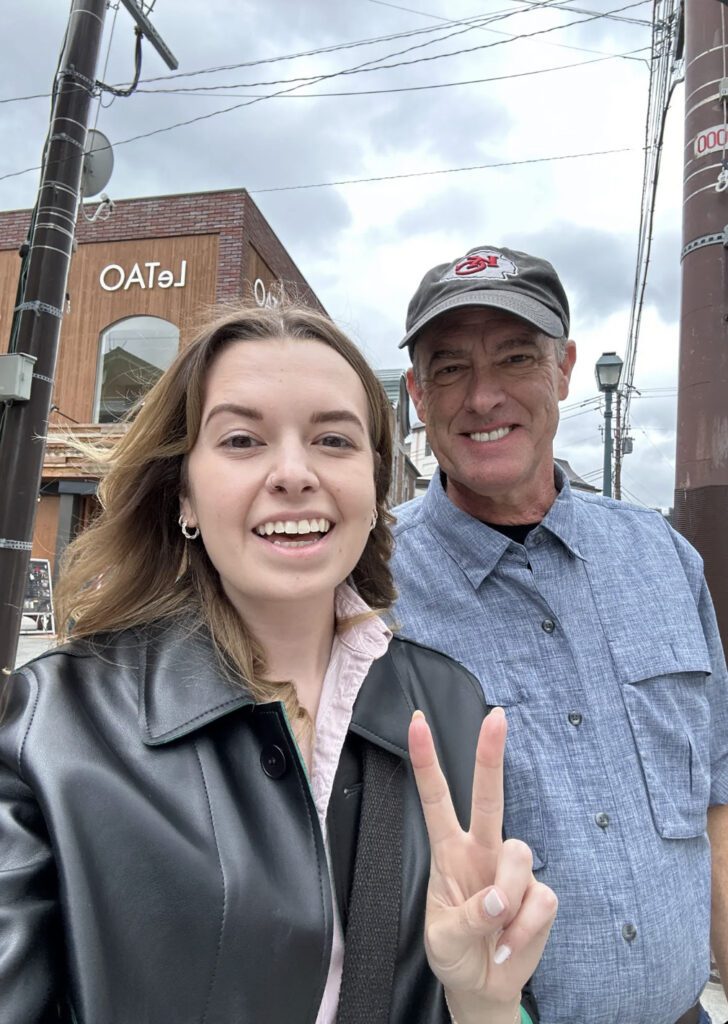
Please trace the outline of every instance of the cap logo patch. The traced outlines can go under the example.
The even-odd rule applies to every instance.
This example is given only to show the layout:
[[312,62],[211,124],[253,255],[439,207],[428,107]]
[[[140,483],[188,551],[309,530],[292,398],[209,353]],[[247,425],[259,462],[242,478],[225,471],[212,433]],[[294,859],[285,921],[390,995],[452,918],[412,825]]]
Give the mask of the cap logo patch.
[[477,276],[490,279],[503,280],[510,276],[518,275],[518,269],[512,260],[495,250],[477,250],[456,261],[453,267],[445,276],[444,280],[452,280],[460,278]]

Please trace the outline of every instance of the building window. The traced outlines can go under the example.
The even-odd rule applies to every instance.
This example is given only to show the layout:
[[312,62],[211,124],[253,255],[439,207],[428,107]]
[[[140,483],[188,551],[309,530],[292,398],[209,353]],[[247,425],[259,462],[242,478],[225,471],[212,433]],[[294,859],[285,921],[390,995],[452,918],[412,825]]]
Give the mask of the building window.
[[179,329],[173,324],[158,317],[138,316],[121,320],[101,332],[93,422],[110,423],[120,421],[128,411],[154,384],[173,361],[179,349]]
[[425,457],[431,456],[432,452],[431,446],[428,439],[426,437],[425,440]]

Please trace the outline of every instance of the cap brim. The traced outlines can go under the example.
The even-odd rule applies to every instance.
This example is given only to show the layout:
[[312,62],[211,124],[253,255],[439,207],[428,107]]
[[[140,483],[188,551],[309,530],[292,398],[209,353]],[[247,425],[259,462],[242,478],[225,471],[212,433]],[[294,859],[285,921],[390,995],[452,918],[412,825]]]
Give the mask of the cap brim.
[[533,298],[509,291],[488,290],[486,291],[472,291],[449,297],[431,309],[412,326],[398,346],[400,348],[411,345],[423,328],[444,313],[456,308],[475,306],[489,307],[503,310],[532,324],[548,336],[555,338],[564,338],[564,327],[559,317],[544,305]]

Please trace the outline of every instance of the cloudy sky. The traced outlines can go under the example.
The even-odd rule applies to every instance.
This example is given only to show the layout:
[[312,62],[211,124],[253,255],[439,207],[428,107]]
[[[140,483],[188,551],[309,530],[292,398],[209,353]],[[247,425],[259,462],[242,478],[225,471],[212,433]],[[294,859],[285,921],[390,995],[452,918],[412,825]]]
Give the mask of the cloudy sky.
[[[141,87],[130,99],[104,99],[91,120],[114,143],[115,169],[107,191],[114,199],[234,187],[247,187],[331,315],[352,334],[377,368],[406,365],[397,347],[408,301],[425,270],[480,244],[501,244],[543,255],[555,264],[570,295],[578,361],[555,449],[589,480],[601,485],[603,411],[595,400],[594,363],[604,350],[625,354],[639,224],[652,4],[616,0],[448,0],[237,0],[155,0],[153,24],[180,62],[174,78],[150,45],[145,45]],[[623,462],[624,496],[644,505],[672,505],[677,381],[683,95],[677,88],[670,111],[655,220],[655,241],[636,367],[631,418],[635,452]],[[48,123],[49,99],[7,100],[49,92],[68,15],[68,0],[27,0],[4,10],[0,62],[0,210],[32,206],[38,186],[37,168]],[[129,82],[133,66],[134,37],[129,13],[112,5],[108,14],[98,77],[113,83]],[[294,188],[369,178],[390,180]],[[167,132],[169,125],[205,117]]]

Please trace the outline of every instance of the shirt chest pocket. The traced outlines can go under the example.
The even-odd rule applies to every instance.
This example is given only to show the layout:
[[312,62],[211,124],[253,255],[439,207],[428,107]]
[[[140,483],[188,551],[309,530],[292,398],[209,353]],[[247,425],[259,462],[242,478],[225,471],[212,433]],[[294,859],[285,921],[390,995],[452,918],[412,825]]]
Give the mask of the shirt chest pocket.
[[702,835],[705,830],[710,787],[710,711],[705,686],[712,667],[703,637],[692,637],[683,641],[655,642],[652,638],[643,646],[636,643],[629,649],[613,647],[612,651],[621,683],[622,696],[643,773],[654,823],[659,834],[665,839],[684,839]]

